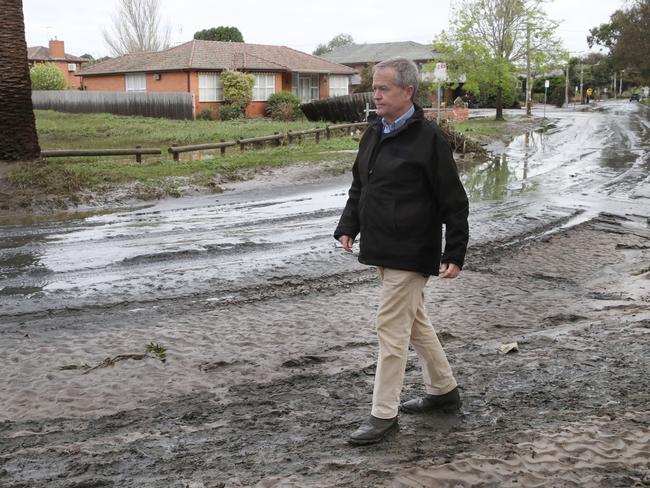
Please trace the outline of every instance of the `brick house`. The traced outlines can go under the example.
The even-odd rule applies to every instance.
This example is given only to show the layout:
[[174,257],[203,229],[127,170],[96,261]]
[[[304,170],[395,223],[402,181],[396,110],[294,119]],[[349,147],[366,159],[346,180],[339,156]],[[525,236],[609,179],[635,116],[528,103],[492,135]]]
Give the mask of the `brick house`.
[[266,101],[271,94],[283,91],[293,92],[304,102],[331,96],[348,94],[350,76],[356,72],[352,69],[284,46],[193,40],[178,46],[157,52],[134,53],[108,60],[83,70],[76,75],[81,78],[83,89],[91,91],[190,92],[193,96],[195,114],[223,104],[222,88],[219,74],[222,70],[231,69],[252,73],[256,76],[252,102],[246,110],[248,116],[265,115]]
[[52,63],[65,75],[69,88],[80,88],[80,79],[74,75],[81,69],[84,59],[64,52],[64,41],[54,39],[49,41],[49,47],[40,46],[28,47],[28,61],[30,68],[36,64],[41,63]]

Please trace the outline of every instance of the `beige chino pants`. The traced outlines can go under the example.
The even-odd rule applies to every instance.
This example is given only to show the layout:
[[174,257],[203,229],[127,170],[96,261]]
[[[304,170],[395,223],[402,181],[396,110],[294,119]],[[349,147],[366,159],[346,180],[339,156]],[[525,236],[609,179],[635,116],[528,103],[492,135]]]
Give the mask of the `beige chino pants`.
[[421,273],[378,267],[381,284],[381,301],[377,314],[377,332],[379,343],[379,353],[375,377],[372,412],[373,416],[386,419],[395,417],[398,412],[408,353],[409,341],[418,355],[422,366],[424,383],[427,393],[437,395],[448,393],[457,386],[445,353],[428,318],[424,305],[423,290],[428,280]]

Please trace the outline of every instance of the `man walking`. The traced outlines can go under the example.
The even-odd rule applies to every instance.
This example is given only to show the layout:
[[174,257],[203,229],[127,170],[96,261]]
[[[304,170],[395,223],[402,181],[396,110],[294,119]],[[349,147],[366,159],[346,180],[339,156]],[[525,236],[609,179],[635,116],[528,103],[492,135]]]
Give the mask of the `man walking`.
[[[349,437],[352,444],[367,444],[378,442],[397,427],[398,409],[405,413],[424,413],[436,410],[455,411],[461,406],[457,385],[443,349],[426,314],[423,291],[430,275],[437,275],[441,278],[455,278],[462,268],[468,240],[468,201],[450,149],[438,127],[424,118],[422,109],[412,104],[419,80],[417,65],[404,58],[392,58],[374,66],[373,87],[378,120],[370,125],[360,142],[358,155],[353,167],[353,180],[346,205],[334,234],[345,250],[351,252],[356,235],[361,234],[359,262],[377,267],[381,284],[381,298],[377,316],[379,352],[375,377],[371,416]],[[400,395],[405,373],[409,342],[414,346],[422,364],[426,396],[400,404]],[[445,249],[442,253],[442,224],[445,224]]]

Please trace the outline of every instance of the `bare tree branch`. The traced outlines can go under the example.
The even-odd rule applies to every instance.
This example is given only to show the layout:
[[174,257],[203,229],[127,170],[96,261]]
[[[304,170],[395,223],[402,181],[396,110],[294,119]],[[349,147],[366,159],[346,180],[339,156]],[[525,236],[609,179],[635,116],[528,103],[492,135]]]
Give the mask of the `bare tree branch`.
[[117,13],[113,16],[110,30],[104,29],[103,36],[105,41],[114,56],[118,56],[126,53],[156,51],[168,48],[170,44],[171,30],[169,24],[162,25],[160,15],[160,0],[119,0],[119,7]]

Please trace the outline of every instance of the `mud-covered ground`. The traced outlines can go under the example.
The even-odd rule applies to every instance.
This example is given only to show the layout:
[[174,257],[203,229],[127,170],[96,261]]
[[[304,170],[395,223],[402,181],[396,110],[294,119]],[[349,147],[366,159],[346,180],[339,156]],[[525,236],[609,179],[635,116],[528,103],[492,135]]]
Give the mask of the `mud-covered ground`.
[[[200,328],[185,340],[205,349],[203,360],[181,366],[183,351],[171,345],[166,363],[121,364],[84,375],[77,371],[55,372],[57,364],[41,355],[42,370],[64,389],[77,389],[79,399],[68,398],[55,418],[3,422],[0,427],[2,437],[0,483],[6,487],[155,486],[458,486],[559,486],[646,486],[650,481],[649,351],[650,313],[650,235],[646,229],[624,227],[619,220],[598,219],[550,236],[532,239],[506,248],[477,250],[459,280],[433,283],[426,289],[427,304],[461,385],[464,403],[460,416],[401,416],[401,431],[381,445],[358,448],[346,444],[346,436],[369,411],[375,350],[372,320],[377,291],[371,271],[340,276],[326,283],[313,282],[274,298],[202,308],[180,303],[160,307],[138,324],[128,324],[128,310],[113,310],[75,321],[75,315],[41,318],[5,331],[2,339],[13,341],[16,350],[3,361],[21,361],[30,351],[24,344],[46,335],[59,343],[50,327],[69,338],[94,333],[109,338],[134,334],[133,328]],[[117,368],[142,383],[157,382],[158,396],[145,395],[138,407],[85,418],[66,418],[66,411],[79,414],[77,403],[93,404],[93,388],[116,380]],[[198,390],[172,395],[166,390],[166,368],[172,377],[185,374],[219,387],[219,393]],[[404,397],[421,394],[416,357],[409,364]],[[225,354],[220,344],[246,343],[240,354]],[[520,352],[499,354],[498,345],[517,341]],[[56,402],[56,398],[41,398],[35,390],[33,411],[38,414],[38,403]]]
[[[269,187],[219,197],[219,202],[191,201],[69,223],[5,227],[0,242],[0,430],[0,487],[87,487],[456,486],[634,487],[650,485],[649,345],[650,307],[649,145],[647,115],[620,103],[591,114],[557,113],[559,129],[542,140],[531,134],[493,162],[463,171],[464,181],[472,197],[472,239],[465,269],[457,280],[431,280],[425,292],[429,313],[453,366],[465,402],[459,415],[400,416],[401,430],[379,445],[353,448],[345,439],[369,413],[376,351],[374,320],[378,291],[375,270],[363,267],[333,244],[330,234],[345,195],[339,180],[299,188]],[[421,395],[419,366],[413,352],[402,397]],[[150,341],[167,347],[166,361],[141,356]],[[89,369],[121,354],[133,354],[111,366]],[[499,346],[517,341],[519,351],[500,354]]]

